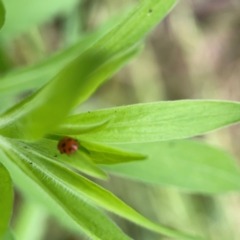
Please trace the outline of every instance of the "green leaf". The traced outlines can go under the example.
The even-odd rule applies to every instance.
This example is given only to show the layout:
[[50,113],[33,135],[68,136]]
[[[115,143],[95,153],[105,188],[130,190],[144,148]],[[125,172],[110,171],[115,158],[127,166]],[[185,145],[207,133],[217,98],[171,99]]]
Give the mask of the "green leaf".
[[[125,64],[128,62],[138,54],[142,49],[142,45],[137,45],[122,53],[112,57],[108,59],[105,56],[105,62],[103,62],[102,66],[92,73],[85,81],[78,99],[78,104],[80,104],[89,98],[93,93],[102,83],[116,72]],[[89,55],[89,51],[85,53]],[[109,55],[106,51],[106,56]],[[104,55],[102,51],[101,56]],[[94,48],[93,51],[95,51]]]
[[36,156],[40,157],[54,161],[59,162],[65,165],[71,166],[80,171],[91,176],[102,179],[106,179],[108,178],[106,173],[99,168],[95,163],[94,164],[86,152],[81,150],[81,142],[80,145],[80,149],[73,154],[72,155],[60,154],[59,155],[59,150],[57,149],[58,141],[49,139],[43,139],[36,142],[29,143],[19,142],[17,147],[21,147],[26,154],[31,153],[35,155]]
[[15,138],[19,138],[31,140],[37,139],[41,137],[58,125],[62,120],[71,110],[76,104],[76,100],[81,92],[87,76],[97,67],[101,64],[101,58],[94,53],[94,57],[90,55],[82,57],[76,59],[59,73],[59,74],[40,90],[11,109],[2,115],[0,125],[1,130],[0,131],[2,135]]
[[[56,204],[60,205],[63,210],[75,221],[76,221],[85,233],[92,238],[98,240],[112,239],[121,240],[130,240],[130,238],[123,234],[121,230],[104,215],[98,210],[88,201],[78,194],[77,194],[70,188],[54,177],[53,172],[50,172],[46,169],[39,167],[39,163],[44,159],[37,160],[39,159],[35,156],[34,157],[29,154],[30,158],[18,151],[10,151],[5,151],[5,153],[18,168],[28,176],[40,186],[44,191],[48,193],[49,197],[53,199]],[[11,146],[5,142],[4,148]],[[1,143],[3,144],[3,140]]]
[[101,38],[112,26],[112,22],[110,23],[108,22],[98,29],[92,33],[88,34],[80,39],[77,43],[59,52],[37,64],[32,66],[28,66],[24,68],[18,69],[11,71],[2,77],[0,79],[1,80],[0,91],[3,94],[8,95],[11,93],[17,93],[20,91],[27,90],[43,86],[47,82],[52,78],[65,66],[82,53],[88,48]]
[[[55,139],[43,139],[36,142],[28,143],[30,142],[22,142],[21,148],[22,147],[26,149],[24,151],[33,153],[34,155],[48,159],[68,165],[84,173],[97,178],[106,179],[107,177],[106,173],[101,170],[95,163],[108,164],[115,164],[125,162],[133,161],[142,160],[146,158],[146,156],[141,154],[127,151],[114,147],[100,144],[96,143],[84,142],[79,139],[79,150],[72,155],[60,154],[57,148],[58,142],[62,137],[56,135]],[[20,141],[18,146],[20,147]]]
[[[143,0],[126,16],[127,17],[112,29],[97,42],[84,53],[87,54],[93,52],[97,52],[105,55],[107,62],[109,58],[110,59],[115,58],[116,62],[118,62],[116,56],[120,55],[126,51],[130,51],[130,57],[131,55],[131,49],[138,44],[141,39],[171,10],[177,0]],[[92,79],[90,78],[88,82],[91,83],[86,87],[90,88],[88,90],[83,92],[79,99],[78,104],[84,101],[95,91],[96,87],[102,83],[102,81],[106,79],[105,74],[105,70],[101,71],[100,69],[100,73],[96,72]],[[114,72],[110,63],[110,66],[106,65],[106,70],[112,72],[106,76],[110,77]],[[97,86],[96,84],[92,85],[91,82],[100,75],[99,83]],[[120,68],[124,64],[122,63],[116,69]],[[136,54],[140,50],[136,50]],[[144,24],[140,24],[143,22],[144,20]]]
[[146,159],[147,156],[142,154],[126,151],[123,150],[115,147],[110,146],[92,142],[81,141],[80,139],[80,145],[87,149],[91,158],[95,163],[100,164],[114,164],[126,162],[142,160]]
[[[82,172],[91,176],[102,179],[108,179],[108,175],[95,164],[92,160],[85,152],[81,151],[77,151],[75,155],[72,157],[73,161],[69,162],[68,160],[68,164],[72,166]],[[75,160],[76,159],[78,160]]]
[[101,51],[105,52],[107,48],[109,56],[113,56],[124,51],[129,49],[141,40],[154,26],[160,22],[163,18],[173,7],[177,0],[142,0],[126,17],[126,18],[113,28],[94,45],[89,49],[91,51],[95,49],[97,51]]
[[13,188],[11,179],[9,174],[6,168],[0,163],[0,180],[1,178],[0,185],[0,193],[1,191],[0,198],[0,211],[1,215],[0,222],[0,239],[5,234],[8,228],[10,220],[12,214],[13,200]]
[[63,124],[57,127],[53,132],[53,134],[62,135],[78,135],[90,132],[93,132],[98,131],[106,127],[110,120],[106,120],[98,123],[92,124],[84,124],[86,125],[78,124],[73,125],[75,126],[69,125],[63,125]]
[[144,104],[139,104],[109,109],[94,111],[90,114],[84,113],[69,117],[64,122],[64,124],[71,125],[73,129],[75,125],[86,124],[95,124],[101,121],[111,118],[110,122],[105,128],[100,131],[81,135],[81,140],[110,143],[145,142],[175,139],[186,138],[205,133],[240,121],[240,104],[237,102],[230,102],[206,100],[182,100],[178,101],[159,102]]
[[[37,177],[39,181],[38,183],[42,185],[44,184],[45,190],[47,190],[56,196],[62,204],[66,201],[66,199],[62,203],[62,198],[67,195],[67,199],[72,197],[65,193],[75,193],[74,198],[87,198],[87,201],[93,202],[104,208],[148,229],[165,235],[182,239],[189,239],[196,240],[201,238],[182,233],[153,223],[128,206],[111,193],[85,178],[65,168],[53,161],[45,160],[31,154],[25,154],[19,141],[15,140],[8,140],[9,142],[4,144],[9,148],[8,155],[14,152],[18,156],[24,161],[14,160],[18,165],[22,164],[28,169],[26,173],[33,178]],[[71,206],[65,204],[65,208],[70,208],[67,212],[71,212],[71,207],[74,206],[80,206],[72,198]],[[62,193],[61,195],[59,186],[63,187]],[[117,239],[116,237],[112,238],[102,238],[105,239]],[[96,222],[100,219],[95,218]],[[91,217],[91,211],[88,216]]]
[[158,184],[177,187],[191,192],[210,193],[217,193],[233,191],[240,191],[240,173],[239,169],[236,165],[234,159],[228,154],[223,151],[200,142],[194,141],[174,140],[174,141],[128,144],[120,145],[127,150],[138,151],[144,154],[149,154],[148,160],[140,162],[133,162],[126,164],[122,164],[114,166],[107,166],[103,168],[118,175],[153,184]]
[[3,114],[0,123],[0,131],[2,135],[15,138],[19,138],[31,140],[37,139],[49,132],[58,126],[62,120],[76,104],[87,96],[89,96],[106,78],[139,52],[139,47],[135,47],[124,53],[103,64],[102,63],[102,59],[106,59],[103,54],[99,55],[95,53],[84,54],[75,59],[71,64],[64,68],[61,72],[39,91],[34,94]]
[[13,234],[11,230],[9,229],[8,229],[4,236],[2,238],[0,237],[1,240],[16,240],[16,239]]
[[[10,137],[32,140],[41,137],[53,128],[53,126],[57,126],[67,114],[69,110],[77,103],[75,98],[78,94],[78,103],[80,103],[88,98],[103,81],[117,70],[127,61],[139,52],[139,48],[134,46],[169,10],[175,1],[161,1],[161,3],[153,1],[142,1],[134,10],[124,21],[103,37],[100,41],[70,64],[42,90],[25,101],[18,106],[12,109],[2,116],[0,127],[5,128],[0,131],[2,135]],[[97,69],[94,73],[95,68],[91,65],[93,74],[88,79],[86,73],[90,73],[88,61],[99,58],[100,55],[102,58],[102,68]],[[137,27],[140,20],[143,17],[149,17],[143,26]],[[148,13],[151,6],[158,13]],[[78,76],[82,80],[79,82],[80,90],[76,85]],[[77,71],[80,65],[81,69],[80,73]],[[46,121],[41,121],[44,116]],[[61,91],[65,94],[60,96]],[[74,92],[70,93],[73,88]]]
[[0,114],[1,114],[7,110],[5,109],[7,109],[13,106],[15,103],[13,100],[14,97],[12,96],[2,96],[1,94],[1,99],[0,110]]
[[8,38],[12,37],[24,31],[26,31],[35,26],[54,17],[59,13],[65,14],[73,9],[76,5],[78,1],[76,0],[63,0],[59,2],[58,0],[40,1],[42,0],[3,0],[7,12],[6,21],[1,33],[1,37]]
[[1,0],[0,1],[0,30],[4,24],[5,20],[5,9],[3,4]]
[[[66,55],[64,52],[41,64],[35,66],[11,73],[3,78],[3,81],[0,87],[0,92],[7,92],[18,91],[24,89],[28,89],[33,87],[40,86],[41,82],[44,83],[50,79],[58,70],[71,60],[82,52],[81,43],[84,49],[88,48],[87,54],[93,52],[100,51],[106,54],[106,49],[109,54],[105,56],[107,61],[118,54],[121,54],[130,49],[138,43],[171,9],[176,1],[177,0],[143,0],[118,24],[110,31],[111,27],[107,27],[90,37],[89,46],[87,38],[75,46],[66,51]],[[112,75],[123,63],[117,66],[115,70],[108,70],[109,72],[105,78],[110,76],[110,72]],[[100,74],[104,75],[104,70],[100,70]],[[98,38],[105,33],[108,32],[100,39]],[[97,43],[89,48],[95,41]],[[105,67],[109,69],[108,63]],[[90,95],[86,94],[85,99]],[[139,24],[144,21],[144,24]],[[96,41],[93,40],[96,36]]]
[[[37,204],[45,210],[50,214],[55,217],[55,218],[60,224],[77,233],[83,235],[83,231],[79,226],[61,206],[40,186],[34,181],[12,161],[0,150],[0,161],[6,166],[10,173],[12,177],[15,186],[25,199],[33,204]],[[16,227],[18,226],[13,226]],[[17,230],[18,233],[18,229]]]

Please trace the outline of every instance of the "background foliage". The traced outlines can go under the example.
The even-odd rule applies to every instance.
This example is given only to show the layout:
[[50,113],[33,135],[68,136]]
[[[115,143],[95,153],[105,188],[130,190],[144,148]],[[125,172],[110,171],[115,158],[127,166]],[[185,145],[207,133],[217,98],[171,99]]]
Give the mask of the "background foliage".
[[[190,99],[214,99],[239,101],[239,40],[239,17],[240,7],[238,3],[233,1],[190,1],[186,0],[181,2],[162,23],[158,25],[147,39],[147,45],[142,54],[134,61],[114,76],[112,80],[101,86],[93,96],[78,109],[79,112],[131,104],[167,100]],[[36,63],[49,56],[54,52],[73,43],[90,31],[96,28],[107,19],[111,19],[131,4],[128,0],[119,2],[113,1],[61,1],[56,9],[56,1],[48,1],[48,6],[40,5],[31,6],[27,0],[25,4],[18,7],[24,12],[27,5],[31,10],[31,16],[21,13],[19,18],[13,11],[8,17],[12,17],[12,24],[4,26],[1,33],[0,60],[0,69],[3,74],[11,69]],[[103,186],[109,189],[131,206],[153,221],[160,222],[171,227],[198,233],[212,239],[239,239],[240,233],[238,226],[239,218],[239,195],[235,193],[211,196],[200,194],[191,194],[172,188],[131,181],[112,175],[109,182],[98,181]],[[12,225],[19,239],[57,239],[68,240],[81,238],[63,227],[59,232],[59,222],[39,207],[32,204],[27,204],[20,193],[16,190],[15,210]],[[22,82],[14,89],[6,83],[2,84],[0,88],[8,88],[12,90],[12,95],[3,96],[4,101],[0,105],[2,109],[19,101],[31,93],[30,89],[47,76],[54,76],[61,66],[54,65],[54,59],[50,59],[48,71],[43,72],[40,65],[31,72],[28,79],[37,78],[33,85],[27,84],[26,72],[22,71]],[[226,150],[239,159],[239,143],[240,133],[239,126],[235,125],[209,134],[200,138],[210,144]],[[134,239],[143,240],[165,239],[145,230],[113,215],[113,217],[125,232]],[[189,163],[194,156],[188,154],[189,143],[184,141],[179,144],[172,142],[165,142],[170,149],[174,148],[173,159],[179,157],[178,147],[182,153]],[[135,175],[127,168],[115,166],[120,173],[136,178],[143,178],[136,175],[146,166],[132,164],[134,169],[139,167],[139,171],[134,171]],[[170,169],[161,169],[163,173],[169,170],[176,171],[176,182],[186,188],[188,181],[184,182],[183,176],[177,174],[178,167],[166,166]],[[204,148],[205,158],[211,157],[211,149],[197,142],[191,142],[191,148]],[[40,224],[43,226],[41,232],[26,231],[26,226],[31,221],[33,230]],[[144,148],[151,149],[153,155],[156,145],[151,144],[134,147],[144,153]],[[81,44],[82,52],[92,39],[102,34],[96,32],[93,38],[89,36]],[[215,192],[220,182],[213,178],[213,185],[207,187],[209,192]],[[150,180],[146,175],[146,182],[159,182],[153,173]],[[168,185],[170,180],[166,177],[160,181]],[[6,5],[15,4],[13,0],[3,1]],[[14,80],[14,71],[5,77]],[[62,57],[62,64],[68,61],[67,55]],[[25,89],[24,93],[15,94],[20,88]],[[168,156],[166,147],[162,146],[164,154]],[[237,189],[239,184],[237,179],[233,179]],[[106,28],[118,20],[112,20]],[[115,167],[108,168],[114,172]],[[227,154],[226,159],[232,159]],[[199,156],[199,162],[203,161]],[[235,171],[235,165],[231,168]],[[231,112],[238,112],[237,109]]]

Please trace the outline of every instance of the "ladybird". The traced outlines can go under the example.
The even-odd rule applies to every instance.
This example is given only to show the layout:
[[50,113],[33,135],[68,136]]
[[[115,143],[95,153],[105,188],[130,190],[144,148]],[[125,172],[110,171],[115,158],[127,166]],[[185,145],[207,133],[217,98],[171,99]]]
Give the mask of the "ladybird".
[[58,148],[61,154],[65,154],[69,155],[77,151],[79,147],[79,144],[77,140],[70,137],[64,137],[64,138],[60,140],[58,144]]

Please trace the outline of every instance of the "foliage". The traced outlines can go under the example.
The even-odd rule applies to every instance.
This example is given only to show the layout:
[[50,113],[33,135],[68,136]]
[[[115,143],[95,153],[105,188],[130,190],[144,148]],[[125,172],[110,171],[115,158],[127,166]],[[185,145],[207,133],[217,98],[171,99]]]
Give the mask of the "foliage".
[[[4,111],[0,116],[0,135],[1,161],[9,171],[15,183],[22,191],[47,205],[51,211],[68,217],[69,222],[76,222],[83,233],[95,239],[109,239],[120,240],[129,239],[97,206],[114,213],[152,231],[171,237],[181,239],[204,239],[193,234],[188,234],[153,223],[108,191],[87,178],[77,173],[76,170],[96,178],[107,180],[108,172],[150,183],[179,187],[191,192],[209,193],[226,192],[239,189],[240,172],[229,155],[222,151],[198,142],[181,140],[177,139],[193,137],[240,121],[240,104],[236,102],[210,101],[178,101],[141,104],[95,111],[72,115],[72,110],[87,99],[102,83],[138,54],[142,49],[142,39],[174,6],[176,0],[142,0],[126,17],[107,31],[105,28],[80,40],[74,45],[36,65],[7,73],[1,80],[0,93],[4,96],[37,87],[35,92],[16,105]],[[6,168],[0,165],[1,189],[4,194],[4,199],[0,199],[0,207],[4,213],[0,221],[0,235],[10,234],[8,227],[11,213],[12,199],[11,181]],[[76,138],[80,144],[79,150],[71,156],[60,155],[56,147],[59,140],[67,135]],[[5,26],[13,26],[13,32],[15,25],[7,20]],[[4,16],[4,9],[0,3],[0,15]],[[0,27],[4,22],[4,18],[0,18]],[[7,11],[11,6],[6,4]],[[34,77],[38,73],[42,74]]]
[[12,211],[13,197],[13,192],[11,179],[8,172],[2,164],[0,164],[0,174],[1,178],[0,189],[1,190],[0,205],[1,218],[0,227],[0,237],[2,237],[5,233],[7,230],[11,215]]

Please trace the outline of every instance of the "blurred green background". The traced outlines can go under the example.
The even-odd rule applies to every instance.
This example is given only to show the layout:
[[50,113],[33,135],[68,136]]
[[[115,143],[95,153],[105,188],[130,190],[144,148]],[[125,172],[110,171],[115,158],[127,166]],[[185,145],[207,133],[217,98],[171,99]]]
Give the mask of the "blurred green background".
[[[166,18],[147,36],[145,50],[133,61],[125,67],[109,81],[102,85],[90,99],[76,110],[79,112],[138,103],[185,99],[215,99],[235,101],[240,101],[240,0],[182,0]],[[50,56],[57,51],[69,46],[85,35],[101,26],[105,22],[114,21],[115,17],[124,13],[139,1],[129,0],[116,1],[106,0],[95,1],[91,0],[53,0],[49,1],[5,0],[6,9],[14,9],[6,15],[9,20],[0,33],[0,74],[3,75],[10,70],[34,64]],[[110,182],[98,182],[145,216],[154,221],[175,228],[189,232],[196,232],[212,240],[240,240],[240,194],[234,193],[212,196],[191,194],[175,189],[149,185],[111,176]],[[86,240],[65,227],[40,207],[25,201],[23,196],[16,189],[16,198],[12,225],[19,240]],[[228,151],[240,160],[240,126],[236,125],[208,134],[200,139],[212,145],[218,146]],[[170,239],[158,235],[137,226],[115,216],[110,215],[124,231],[135,240],[165,240]],[[28,91],[5,98],[5,102],[0,103],[0,110],[10,103],[18,102],[32,92]]]

